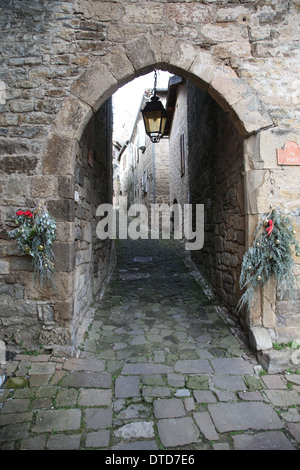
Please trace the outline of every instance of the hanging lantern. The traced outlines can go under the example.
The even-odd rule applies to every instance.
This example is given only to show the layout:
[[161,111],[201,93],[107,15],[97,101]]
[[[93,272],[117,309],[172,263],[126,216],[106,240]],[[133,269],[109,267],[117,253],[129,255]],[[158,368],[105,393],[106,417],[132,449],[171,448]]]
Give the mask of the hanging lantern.
[[160,100],[156,95],[157,91],[156,89],[157,73],[155,69],[155,77],[153,95],[151,98],[151,101],[147,102],[145,107],[142,111],[143,118],[145,127],[146,133],[150,138],[153,143],[158,143],[160,139],[164,134],[167,117],[167,114]]

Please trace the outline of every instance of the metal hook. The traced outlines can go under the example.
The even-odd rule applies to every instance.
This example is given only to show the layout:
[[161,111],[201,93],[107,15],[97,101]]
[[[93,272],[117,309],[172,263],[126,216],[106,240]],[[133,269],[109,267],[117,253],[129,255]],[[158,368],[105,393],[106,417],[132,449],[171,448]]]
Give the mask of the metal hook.
[[155,97],[156,93],[157,89],[156,90],[157,84],[157,71],[155,68],[154,73],[154,84],[153,93]]

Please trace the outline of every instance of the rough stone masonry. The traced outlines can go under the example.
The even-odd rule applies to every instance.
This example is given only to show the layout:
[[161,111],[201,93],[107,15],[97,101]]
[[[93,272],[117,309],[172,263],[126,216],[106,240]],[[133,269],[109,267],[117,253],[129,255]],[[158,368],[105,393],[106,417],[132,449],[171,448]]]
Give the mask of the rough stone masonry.
[[[88,314],[88,302],[82,302],[84,285],[87,289],[89,302],[103,283],[108,269],[110,246],[95,246],[92,233],[94,210],[101,180],[100,200],[109,202],[111,196],[109,155],[110,147],[102,148],[92,134],[104,118],[104,112],[111,113],[107,101],[118,88],[141,74],[160,68],[188,79],[212,97],[233,122],[243,141],[243,170],[240,176],[244,189],[245,249],[250,245],[258,216],[277,204],[295,215],[299,234],[299,194],[300,166],[278,166],[275,152],[290,140],[300,144],[299,111],[299,1],[253,0],[214,1],[84,0],[65,1],[57,0],[0,0],[1,49],[0,86],[0,297],[1,340],[17,348],[33,348],[38,345],[74,354],[80,326]],[[42,290],[33,285],[31,260],[19,254],[14,243],[7,236],[13,215],[20,208],[33,208],[43,202],[57,220],[58,234],[55,249],[59,263],[57,267],[58,294],[50,290]],[[257,327],[273,340],[283,341],[299,337],[299,294],[295,304],[277,299],[275,286],[271,285],[257,294],[253,306],[245,315],[244,322],[247,328]],[[96,163],[93,167],[86,164],[86,157],[93,155]]]

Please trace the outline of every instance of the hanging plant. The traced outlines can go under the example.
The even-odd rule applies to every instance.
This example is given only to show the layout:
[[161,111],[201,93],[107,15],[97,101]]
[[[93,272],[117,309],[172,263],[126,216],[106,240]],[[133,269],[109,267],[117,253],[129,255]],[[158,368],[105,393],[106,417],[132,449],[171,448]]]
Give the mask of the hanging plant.
[[300,257],[300,248],[295,236],[296,234],[295,225],[290,217],[282,213],[280,209],[272,209],[269,213],[264,215],[258,224],[254,234],[254,240],[253,244],[245,254],[242,262],[240,280],[240,289],[247,288],[242,296],[238,305],[238,311],[245,305],[250,306],[256,288],[263,286],[272,277],[276,278],[279,289],[280,298],[287,294],[291,298],[295,297],[296,287],[296,279],[294,275],[294,264],[293,253]]
[[52,249],[52,244],[56,237],[56,226],[55,221],[46,210],[44,207],[39,206],[32,211],[28,210],[24,211],[20,210],[16,213],[15,221],[17,228],[9,232],[9,236],[15,240],[23,253],[32,257],[35,277],[39,279],[41,286],[46,282],[50,281],[54,286],[53,274],[54,276],[54,255]]

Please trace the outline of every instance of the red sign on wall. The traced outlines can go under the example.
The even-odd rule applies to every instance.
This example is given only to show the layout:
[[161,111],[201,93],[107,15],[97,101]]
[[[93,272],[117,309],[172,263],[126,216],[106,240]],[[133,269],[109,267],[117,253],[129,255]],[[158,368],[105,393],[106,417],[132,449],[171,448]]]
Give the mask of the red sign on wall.
[[277,149],[277,155],[278,165],[300,165],[300,149],[297,143],[293,141],[290,141],[285,144],[283,148],[279,149]]

